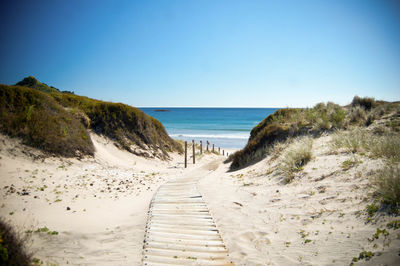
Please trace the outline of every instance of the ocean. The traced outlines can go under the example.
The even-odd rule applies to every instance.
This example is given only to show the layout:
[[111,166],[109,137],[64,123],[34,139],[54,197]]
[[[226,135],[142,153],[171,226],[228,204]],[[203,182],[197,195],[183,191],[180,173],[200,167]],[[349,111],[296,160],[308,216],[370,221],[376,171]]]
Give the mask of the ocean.
[[270,114],[279,109],[277,108],[171,108],[161,107],[159,108],[140,108],[145,113],[159,120],[164,126],[169,135],[175,139],[190,141],[195,140],[198,144],[201,139],[204,146],[207,140],[216,147],[235,149],[241,149],[246,145],[252,129],[255,126]]

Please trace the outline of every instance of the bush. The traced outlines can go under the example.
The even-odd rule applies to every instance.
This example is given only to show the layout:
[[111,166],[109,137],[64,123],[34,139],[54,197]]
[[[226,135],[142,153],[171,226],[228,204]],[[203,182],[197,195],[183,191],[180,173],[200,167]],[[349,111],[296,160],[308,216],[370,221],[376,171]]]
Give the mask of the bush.
[[342,107],[338,106],[332,111],[331,116],[332,126],[336,129],[342,129],[344,126],[347,113]]
[[0,85],[0,132],[4,133],[12,137],[17,137],[22,139],[24,144],[41,149],[46,152],[52,153],[68,157],[73,157],[77,155],[77,151],[82,155],[93,155],[94,151],[94,147],[90,138],[87,130],[83,125],[78,118],[73,115],[70,111],[66,110],[55,101],[50,95],[37,90],[23,87],[15,86]]
[[9,224],[5,223],[3,219],[0,218],[0,265],[13,265],[17,266],[22,265],[32,265],[32,255],[26,251],[25,245],[27,238],[21,238],[13,229]]
[[361,106],[356,106],[352,108],[350,112],[350,123],[355,124],[362,125],[366,124],[367,119],[367,115],[365,109]]
[[354,107],[358,107],[356,106],[362,107],[366,110],[370,110],[374,107],[376,106],[376,102],[374,98],[367,97],[363,98],[359,97],[360,96],[355,96],[352,101],[351,105]]
[[377,194],[383,203],[391,206],[395,208],[400,207],[400,168],[399,164],[394,166],[387,166],[380,170],[376,171],[376,177],[374,181],[374,186],[375,184]]
[[[310,135],[317,136],[325,132],[331,132],[349,127],[349,122],[356,126],[368,126],[384,114],[396,112],[390,122],[390,126],[395,132],[400,132],[400,121],[396,118],[400,116],[400,104],[397,102],[393,103],[389,103],[381,101],[377,102],[372,98],[362,98],[355,96],[350,107],[345,108],[330,102],[326,103],[319,103],[312,108],[296,109],[291,108],[281,109],[270,115],[257,125],[251,132],[249,140],[245,148],[232,155],[232,163],[230,169],[235,170],[256,162],[264,158],[270,151],[271,146],[280,141],[284,141],[290,138],[305,135]],[[364,146],[362,136],[358,135],[353,138],[346,139],[346,148],[350,148],[352,152],[358,151]],[[370,110],[376,106],[372,111],[368,111],[368,116],[366,110]]]
[[280,171],[285,174],[286,182],[290,182],[293,178],[293,174],[303,169],[304,166],[311,160],[312,156],[312,151],[313,139],[310,137],[301,137],[303,138],[298,138],[294,140],[292,144],[288,147],[287,151],[283,154],[283,158],[279,167]]
[[169,157],[167,152],[177,151],[182,152],[183,150],[181,145],[169,137],[163,125],[156,119],[148,115],[136,108],[120,103],[103,102],[85,97],[71,94],[52,94],[58,103],[67,108],[81,110],[90,120],[90,128],[97,133],[105,135],[117,141],[121,146],[130,151],[131,145],[136,145],[145,150],[151,149],[155,152],[160,151],[162,152],[161,158]]
[[131,150],[132,145],[138,146],[143,150],[150,151],[154,157],[168,158],[168,152],[175,151],[182,152],[182,147],[169,137],[162,124],[154,118],[147,115],[139,109],[120,103],[104,102],[68,93],[62,93],[57,89],[40,82],[31,76],[16,84],[22,86],[14,86],[0,85],[0,131],[12,137],[20,137],[25,144],[38,148],[44,151],[68,157],[94,154],[94,147],[88,132],[89,128],[97,133],[102,134],[115,140],[124,148],[139,155],[148,156],[146,152]]

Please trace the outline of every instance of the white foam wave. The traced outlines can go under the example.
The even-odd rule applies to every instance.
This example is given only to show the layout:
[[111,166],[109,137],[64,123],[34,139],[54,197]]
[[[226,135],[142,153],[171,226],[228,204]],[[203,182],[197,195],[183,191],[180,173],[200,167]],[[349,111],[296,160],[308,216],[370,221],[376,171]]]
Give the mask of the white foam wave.
[[195,138],[201,138],[208,139],[206,138],[213,139],[211,138],[224,139],[248,139],[250,135],[248,134],[244,135],[246,134],[172,134],[169,136],[174,137]]

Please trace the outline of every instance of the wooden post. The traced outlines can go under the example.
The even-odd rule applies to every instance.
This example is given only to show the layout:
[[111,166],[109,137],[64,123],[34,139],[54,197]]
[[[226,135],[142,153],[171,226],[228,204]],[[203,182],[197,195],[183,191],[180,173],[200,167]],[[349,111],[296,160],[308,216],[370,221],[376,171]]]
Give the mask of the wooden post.
[[193,155],[193,164],[195,164],[195,143],[193,139],[192,141]]
[[212,152],[214,152],[214,143],[212,146]]
[[185,152],[184,163],[184,167],[187,168],[187,141],[185,141]]
[[202,141],[200,139],[200,154],[202,154]]
[[227,151],[227,157],[229,157],[229,153]]
[[225,155],[224,150],[223,151],[223,155]]
[[218,154],[220,154],[220,146],[218,149]]
[[206,146],[206,150],[208,153],[209,149],[209,143],[207,139]]

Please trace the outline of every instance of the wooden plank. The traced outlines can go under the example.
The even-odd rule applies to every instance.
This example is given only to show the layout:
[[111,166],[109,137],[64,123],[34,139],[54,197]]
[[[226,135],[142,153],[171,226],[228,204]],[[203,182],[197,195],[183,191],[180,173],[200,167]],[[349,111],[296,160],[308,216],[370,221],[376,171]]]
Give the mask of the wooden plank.
[[143,257],[142,261],[143,265],[233,265],[229,258],[228,253],[213,219],[196,186],[198,179],[189,177],[187,178],[175,179],[161,186],[154,196],[150,205],[143,249]]

